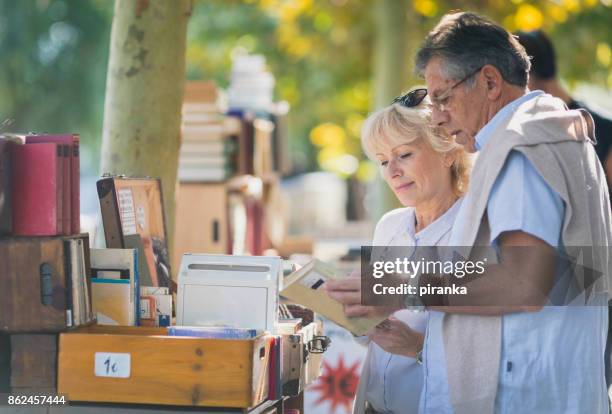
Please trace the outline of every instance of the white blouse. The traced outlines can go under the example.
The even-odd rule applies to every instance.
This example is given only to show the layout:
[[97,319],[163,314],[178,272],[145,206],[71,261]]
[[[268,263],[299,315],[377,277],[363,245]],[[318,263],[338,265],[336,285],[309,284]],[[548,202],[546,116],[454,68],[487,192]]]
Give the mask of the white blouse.
[[[417,413],[423,382],[423,373],[421,367],[414,358],[392,354],[385,351],[374,343],[370,341],[358,392],[357,402],[364,399],[378,412],[401,414]],[[386,214],[379,220],[374,233],[372,246],[401,246],[412,247],[446,245],[449,240],[452,227],[462,199],[459,199],[450,209],[424,229],[417,233],[415,231],[415,212],[413,208],[402,208],[394,210]],[[407,309],[396,312],[394,316],[414,330],[424,333],[426,328],[428,312],[417,312]],[[355,412],[360,412],[359,407],[355,407]]]

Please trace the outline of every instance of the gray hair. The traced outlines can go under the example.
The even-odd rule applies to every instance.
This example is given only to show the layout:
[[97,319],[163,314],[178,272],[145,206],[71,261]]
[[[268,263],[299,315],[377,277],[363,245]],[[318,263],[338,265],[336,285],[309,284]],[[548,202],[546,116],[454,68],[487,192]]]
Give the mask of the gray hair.
[[525,51],[516,38],[502,27],[483,17],[470,12],[459,12],[445,15],[440,22],[427,36],[416,56],[415,63],[415,73],[422,77],[426,67],[430,60],[435,57],[441,58],[443,62],[442,68],[444,76],[448,79],[457,80],[465,77],[487,64],[494,66],[499,70],[504,80],[510,84],[523,87],[527,85],[530,63],[529,59]]

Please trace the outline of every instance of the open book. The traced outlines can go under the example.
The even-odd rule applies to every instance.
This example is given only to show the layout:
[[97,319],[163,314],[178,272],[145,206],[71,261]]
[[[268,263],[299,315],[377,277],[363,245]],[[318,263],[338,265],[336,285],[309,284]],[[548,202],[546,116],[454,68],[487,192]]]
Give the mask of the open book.
[[343,305],[339,302],[329,297],[322,287],[327,280],[334,279],[341,279],[345,277],[329,265],[316,259],[310,262],[284,279],[284,287],[280,295],[292,301],[308,308],[350,331],[353,334],[359,336],[363,335],[371,328],[386,319],[385,317],[375,317],[371,318],[361,317],[347,317],[344,312]]

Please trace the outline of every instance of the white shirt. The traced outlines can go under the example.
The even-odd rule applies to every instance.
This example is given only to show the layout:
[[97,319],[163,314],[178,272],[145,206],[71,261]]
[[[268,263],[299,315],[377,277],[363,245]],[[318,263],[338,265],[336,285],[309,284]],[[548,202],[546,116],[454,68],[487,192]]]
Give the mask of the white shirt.
[[[371,341],[365,363],[369,368],[368,378],[362,378],[362,381],[367,381],[366,392],[366,399],[376,411],[383,413],[391,413],[404,414],[417,412],[423,383],[423,372],[421,367],[414,358],[391,354],[385,351],[376,344]],[[447,245],[449,240],[453,224],[461,203],[460,198],[449,210],[420,232],[415,233],[415,212],[413,208],[404,208],[393,210],[382,217],[376,227],[373,240],[373,246],[402,246],[411,247],[412,252],[417,246],[430,246]],[[412,329],[424,333],[427,324],[428,312],[416,312],[409,310],[400,310],[393,315]]]

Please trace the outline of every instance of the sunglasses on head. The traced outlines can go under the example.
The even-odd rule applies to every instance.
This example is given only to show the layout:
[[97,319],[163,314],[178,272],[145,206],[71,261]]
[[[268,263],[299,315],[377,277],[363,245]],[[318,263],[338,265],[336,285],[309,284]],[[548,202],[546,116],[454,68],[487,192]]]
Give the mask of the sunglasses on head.
[[427,89],[423,88],[418,88],[420,89],[415,89],[410,91],[395,98],[391,103],[392,104],[398,103],[399,104],[406,107],[414,107],[419,105],[424,99],[427,95]]

